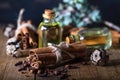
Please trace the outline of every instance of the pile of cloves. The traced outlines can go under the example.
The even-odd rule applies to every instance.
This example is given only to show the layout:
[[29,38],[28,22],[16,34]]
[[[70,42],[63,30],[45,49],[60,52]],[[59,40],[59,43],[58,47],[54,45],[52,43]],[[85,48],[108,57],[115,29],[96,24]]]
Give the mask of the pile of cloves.
[[15,67],[16,65],[19,69],[17,70],[22,73],[24,71],[34,74],[35,74],[39,77],[49,77],[47,76],[51,77],[49,76],[55,76],[61,79],[63,79],[68,78],[68,74],[67,73],[70,68],[70,65],[66,65],[62,67],[60,67],[56,69],[50,68],[45,65],[44,66],[44,62],[41,62],[36,55],[32,55],[28,56],[26,60],[20,61],[15,64]]

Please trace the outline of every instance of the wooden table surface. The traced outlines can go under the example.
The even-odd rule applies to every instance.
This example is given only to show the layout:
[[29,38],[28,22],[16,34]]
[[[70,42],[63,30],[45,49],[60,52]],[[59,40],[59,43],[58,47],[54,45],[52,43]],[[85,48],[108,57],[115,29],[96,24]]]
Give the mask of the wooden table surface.
[[[103,67],[99,66],[91,65],[83,65],[79,63],[73,64],[73,65],[78,67],[79,68],[71,69],[68,71],[69,76],[67,80],[120,80],[120,48],[112,48],[107,52],[110,54],[110,58],[109,63],[108,65]],[[5,48],[6,43],[7,39],[3,34],[2,29],[4,28],[0,28],[0,80],[34,80],[34,75],[30,74],[22,74],[17,71],[17,69],[14,65],[16,62],[24,58],[14,58],[6,55]],[[36,77],[36,80],[59,80],[59,78],[57,77]]]

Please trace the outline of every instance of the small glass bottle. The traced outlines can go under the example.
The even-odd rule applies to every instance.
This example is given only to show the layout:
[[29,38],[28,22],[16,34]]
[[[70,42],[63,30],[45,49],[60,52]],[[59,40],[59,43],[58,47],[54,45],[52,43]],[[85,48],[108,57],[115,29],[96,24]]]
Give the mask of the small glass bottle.
[[112,40],[111,33],[107,27],[98,28],[97,26],[97,28],[93,28],[82,30],[78,33],[80,37],[80,40],[87,45],[88,48],[98,48],[109,49],[110,48],[112,44]]
[[112,40],[111,33],[107,27],[103,27],[101,28],[95,27],[97,28],[89,28],[81,30],[76,34],[78,35],[72,35],[72,34],[68,37],[66,37],[66,42],[71,43],[79,41],[85,44],[87,48],[98,48],[109,49],[110,48],[112,44]]
[[43,12],[45,13],[43,15],[44,21],[39,24],[38,31],[39,38],[38,39],[38,47],[45,47],[49,45],[50,43],[59,44],[62,40],[62,26],[61,28],[59,22],[55,21],[55,12],[53,10],[47,9]]

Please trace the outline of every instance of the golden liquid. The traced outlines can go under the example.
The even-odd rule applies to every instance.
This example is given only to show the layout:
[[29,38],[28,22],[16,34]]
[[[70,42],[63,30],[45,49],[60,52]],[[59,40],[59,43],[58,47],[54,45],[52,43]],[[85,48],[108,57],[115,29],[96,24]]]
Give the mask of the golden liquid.
[[83,30],[79,32],[80,37],[82,37],[84,38],[80,40],[84,43],[85,43],[88,48],[100,48],[109,49],[111,46],[112,42],[111,38],[111,34],[108,28],[104,27],[102,28],[94,28]]
[[101,44],[105,45],[107,43],[106,39],[107,41],[106,36],[99,36],[95,37],[91,36],[90,37],[86,37],[83,41],[86,45],[97,45]]
[[[40,25],[40,29],[38,31],[39,35],[39,39],[38,42],[39,40],[38,44],[39,42],[39,47],[44,47],[48,46],[48,42],[49,43],[59,44],[61,42],[62,38],[61,28],[58,24],[50,25],[52,24],[48,25],[44,24],[42,25]],[[42,27],[46,28],[46,30],[41,30]]]

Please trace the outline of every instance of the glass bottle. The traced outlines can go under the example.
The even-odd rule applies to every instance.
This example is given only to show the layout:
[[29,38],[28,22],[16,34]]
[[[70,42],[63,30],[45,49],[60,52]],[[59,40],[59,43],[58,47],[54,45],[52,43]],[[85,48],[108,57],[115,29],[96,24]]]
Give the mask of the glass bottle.
[[80,40],[87,45],[88,48],[100,48],[109,49],[110,48],[112,44],[112,40],[111,33],[107,27],[97,28],[99,27],[95,28],[91,28],[83,30],[82,30],[78,33],[80,37]]
[[43,16],[44,20],[44,21],[39,24],[38,31],[39,38],[38,39],[38,47],[45,47],[52,43],[57,44],[59,44],[62,40],[62,28],[60,26],[59,22],[55,21],[55,12],[52,10],[46,9],[44,12]]
[[100,28],[97,27],[95,28],[89,28],[81,30],[76,34],[78,35],[72,35],[72,34],[68,37],[66,37],[66,42],[71,43],[79,41],[84,42],[82,43],[86,44],[86,47],[89,48],[100,48],[109,49],[110,48],[112,44],[112,40],[111,33],[107,27],[101,27],[103,28],[98,27]]

